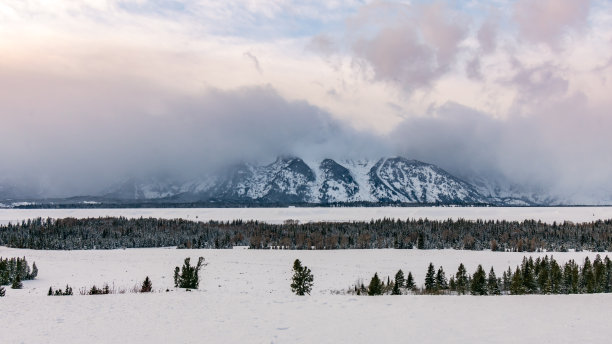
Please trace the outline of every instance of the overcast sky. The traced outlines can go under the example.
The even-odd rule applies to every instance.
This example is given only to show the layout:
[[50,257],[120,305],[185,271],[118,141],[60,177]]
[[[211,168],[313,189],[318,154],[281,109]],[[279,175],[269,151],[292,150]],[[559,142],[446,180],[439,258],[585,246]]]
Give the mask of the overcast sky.
[[347,158],[401,155],[433,163],[465,178],[480,176],[541,189],[565,197],[612,200],[612,2],[604,0],[430,1],[319,1],[260,0],[224,1],[178,0],[4,0],[0,2],[0,182],[42,186],[46,194],[92,193],[123,178],[152,174],[188,178],[236,161],[269,161],[279,154],[294,154],[311,158]]

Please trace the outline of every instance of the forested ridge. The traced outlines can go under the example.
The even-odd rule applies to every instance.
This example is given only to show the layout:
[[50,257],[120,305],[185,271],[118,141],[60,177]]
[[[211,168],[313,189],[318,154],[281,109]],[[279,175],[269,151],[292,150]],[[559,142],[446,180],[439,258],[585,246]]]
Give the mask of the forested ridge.
[[422,219],[416,220],[402,220],[384,219],[365,222],[322,222],[301,224],[296,221],[288,220],[283,224],[270,224],[256,221],[198,222],[181,219],[165,219],[149,218],[129,219],[121,217],[78,219],[74,218],[54,219],[38,219],[0,226],[0,245],[18,248],[45,249],[106,249],[175,246],[181,248],[230,248],[234,246],[248,246],[254,249],[283,248],[288,249],[361,249],[382,248],[457,249],[531,252],[540,250],[553,251],[579,250],[602,251],[612,251],[612,220],[603,220],[586,223],[565,222],[548,224],[538,221],[488,221],[448,220],[442,221]]

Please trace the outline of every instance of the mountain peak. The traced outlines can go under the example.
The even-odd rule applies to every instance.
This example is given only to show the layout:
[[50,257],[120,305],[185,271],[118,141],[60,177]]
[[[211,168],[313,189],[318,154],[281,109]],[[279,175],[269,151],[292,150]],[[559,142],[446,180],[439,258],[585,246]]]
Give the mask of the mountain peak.
[[487,199],[479,194],[473,186],[451,175],[437,166],[399,156],[372,160],[348,160],[339,162],[329,158],[306,162],[297,156],[281,156],[268,165],[257,165],[243,164],[235,166],[225,173],[209,176],[181,185],[164,185],[156,181],[148,184],[135,182],[125,186],[125,190],[116,190],[110,194],[137,199],[169,200],[173,201],[227,202],[245,204],[307,204],[350,203],[361,202],[378,203],[447,204],[465,204],[486,203]]

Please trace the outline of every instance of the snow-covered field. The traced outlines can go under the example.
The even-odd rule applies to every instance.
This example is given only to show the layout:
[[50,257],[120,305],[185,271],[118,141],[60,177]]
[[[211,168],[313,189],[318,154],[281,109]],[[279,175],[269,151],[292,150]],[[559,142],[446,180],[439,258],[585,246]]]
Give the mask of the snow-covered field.
[[258,220],[270,223],[280,223],[288,219],[294,219],[302,222],[321,221],[368,221],[372,219],[391,218],[407,219],[412,218],[425,218],[441,220],[463,218],[467,219],[502,220],[517,220],[534,219],[549,223],[567,220],[577,222],[584,222],[612,218],[612,207],[341,207],[337,208],[321,207],[297,208],[165,208],[143,209],[0,209],[0,224],[14,223],[33,218],[40,217],[62,218],[67,217],[83,218],[88,217],[115,216],[122,216],[130,218],[146,217],[169,218],[180,218],[199,221],[218,220],[224,221],[237,219],[250,220]]
[[[35,251],[0,247],[0,257],[24,256],[39,267],[39,277],[33,281],[25,281],[23,290],[7,289],[6,297],[0,299],[0,343],[44,343],[201,343],[206,342],[229,343],[243,342],[248,343],[363,343],[414,342],[421,343],[470,342],[607,343],[612,336],[612,294],[536,296],[399,296],[359,297],[348,295],[333,295],[331,291],[346,289],[361,277],[367,282],[374,272],[391,277],[399,268],[413,273],[418,283],[422,283],[428,262],[443,266],[449,277],[462,261],[471,273],[479,262],[488,270],[492,265],[499,274],[508,267],[519,263],[524,254],[480,251],[428,250],[347,250],[323,251],[128,249],[107,251]],[[118,288],[130,288],[149,275],[157,293],[90,296],[47,297],[48,286],[63,288],[68,282],[78,295],[79,288],[107,282]],[[202,271],[203,281],[198,292],[172,291],[172,271],[187,257],[204,256],[208,265]],[[315,277],[315,285],[311,296],[299,297],[292,295],[289,288],[292,262],[297,258],[311,268]],[[587,255],[593,258],[596,253],[553,253],[561,264],[571,258],[581,262]]]

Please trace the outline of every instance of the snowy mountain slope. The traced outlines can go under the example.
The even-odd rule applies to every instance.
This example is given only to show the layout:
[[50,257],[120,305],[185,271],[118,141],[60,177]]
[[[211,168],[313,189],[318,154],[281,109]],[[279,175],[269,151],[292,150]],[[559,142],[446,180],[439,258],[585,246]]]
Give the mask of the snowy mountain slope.
[[457,204],[487,203],[487,198],[480,195],[473,186],[453,176],[436,166],[418,161],[405,159],[401,157],[383,158],[376,161],[363,160],[338,162],[331,159],[307,162],[297,157],[281,157],[271,164],[260,166],[248,164],[236,165],[225,173],[190,181],[179,185],[162,183],[157,180],[151,180],[147,182],[131,182],[105,195],[121,199],[146,200],[240,202],[273,203],[282,204],[311,203],[315,204],[360,202],[403,203],[425,204],[430,203]]
[[318,166],[317,176],[319,177],[313,191],[316,195],[312,199],[313,203],[346,202],[360,199],[359,196],[360,185],[355,180],[350,170],[331,159],[324,159]]
[[479,194],[474,187],[449,174],[436,166],[418,161],[398,157],[380,159],[368,174],[373,188],[372,192],[377,200],[389,202],[424,203],[486,203],[486,199]]

